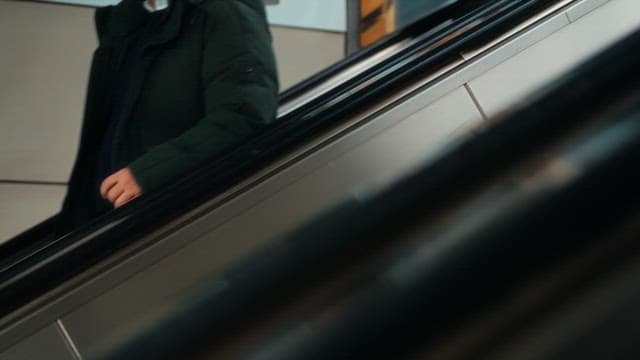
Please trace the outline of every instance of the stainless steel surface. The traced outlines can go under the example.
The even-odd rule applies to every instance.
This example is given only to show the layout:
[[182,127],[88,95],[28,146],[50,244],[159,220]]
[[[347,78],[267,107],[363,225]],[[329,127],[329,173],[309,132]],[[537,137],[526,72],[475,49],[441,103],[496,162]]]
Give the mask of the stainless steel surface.
[[[495,46],[473,58],[459,60],[425,79],[417,79],[414,85],[389,97],[374,107],[357,114],[342,126],[323,135],[226,192],[148,236],[137,245],[107,260],[26,307],[14,317],[1,320],[0,326],[13,325],[0,331],[0,345],[6,339],[19,337],[49,324],[62,316],[67,330],[81,352],[92,347],[96,338],[108,334],[126,320],[184,289],[206,274],[214,273],[273,237],[283,234],[329,206],[347,198],[386,184],[431,157],[436,156],[439,148],[450,138],[482,126],[482,119],[464,85],[495,66],[496,59],[504,60],[503,55],[492,57]],[[525,41],[527,47],[535,37],[530,32],[541,31],[539,26],[534,26],[512,37],[500,46],[518,46],[518,41]],[[566,13],[556,13],[552,16],[566,18]],[[541,19],[538,25],[554,19]]]
[[571,22],[575,21],[594,10],[598,7],[603,5],[611,0],[582,0],[577,4],[567,11],[567,15]]
[[71,360],[77,360],[69,350],[66,345],[56,325],[52,324],[12,346],[5,351],[0,353],[0,359],[7,360],[28,360],[49,359],[62,360],[66,359]]
[[494,117],[501,112],[517,103],[520,99],[534,92],[548,81],[570,70],[585,60],[605,49],[608,45],[617,41],[640,26],[640,2],[633,0],[612,0],[587,15],[583,16],[577,21],[569,23],[568,18],[563,20],[569,26],[563,26],[545,39],[517,52],[507,61],[500,63],[468,83],[479,102],[489,117]]
[[[337,156],[323,157],[323,165],[259,202],[252,202],[249,208],[223,224],[211,228],[208,223],[219,223],[218,216],[228,213],[222,209],[202,218],[197,226],[210,228],[193,242],[65,317],[64,321],[81,351],[89,351],[95,342],[131,318],[151,307],[160,305],[166,299],[181,292],[204,276],[219,271],[273,238],[279,236],[360,190],[366,191],[369,187],[388,183],[390,179],[408,171],[423,161],[424,157],[448,139],[449,135],[465,127],[479,124],[482,119],[462,88],[405,119],[392,119],[390,115],[382,116],[375,121],[387,122],[403,120],[359,144],[353,144],[348,138],[340,141],[350,146],[350,150]],[[184,237],[181,230],[166,239],[170,242]],[[269,186],[268,182],[251,191],[257,194]],[[240,197],[232,202],[244,202],[246,198]]]
[[[548,20],[557,20],[558,16],[553,15],[565,11],[569,6],[582,1],[580,0],[562,0],[553,5],[504,34],[497,38],[475,49],[464,51],[462,54],[465,59],[469,59],[477,56],[482,53],[486,53],[491,49],[498,45],[502,44],[515,36],[519,36],[524,30],[530,29],[533,27],[539,27],[539,24]],[[528,44],[541,40],[545,36],[540,36],[548,33],[541,31],[530,32],[538,37]],[[528,42],[517,42],[522,46],[526,47]]]

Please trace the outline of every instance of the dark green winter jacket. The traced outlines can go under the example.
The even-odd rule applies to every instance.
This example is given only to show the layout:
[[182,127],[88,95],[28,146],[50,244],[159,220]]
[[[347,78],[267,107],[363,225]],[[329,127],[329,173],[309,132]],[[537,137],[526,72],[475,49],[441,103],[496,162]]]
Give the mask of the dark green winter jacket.
[[[262,0],[172,0],[168,17],[160,32],[153,37],[144,50],[143,63],[134,71],[129,83],[131,96],[125,100],[123,121],[119,122],[115,132],[111,157],[114,169],[129,167],[145,193],[155,190],[218,157],[257,133],[275,119],[278,86],[275,62]],[[93,217],[91,199],[95,199],[94,178],[98,153],[110,113],[107,99],[118,68],[121,64],[126,44],[134,29],[135,19],[143,10],[141,0],[123,0],[119,5],[98,9],[95,16],[99,45],[93,57],[79,151],[73,170],[57,233],[69,231]]]

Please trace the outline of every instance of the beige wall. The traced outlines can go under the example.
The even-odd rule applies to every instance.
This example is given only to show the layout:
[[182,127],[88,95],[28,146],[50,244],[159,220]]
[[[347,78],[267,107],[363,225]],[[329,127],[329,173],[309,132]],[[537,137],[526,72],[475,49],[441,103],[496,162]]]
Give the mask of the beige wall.
[[[9,180],[0,185],[0,242],[17,234],[58,211],[62,199],[66,190],[65,186],[76,151],[91,53],[96,43],[90,9],[86,8],[54,5],[23,1],[0,0],[0,85],[0,181]],[[37,185],[32,182],[49,182],[45,185]]]
[[345,46],[346,37],[344,33],[338,33],[275,26],[271,28],[274,39],[274,49],[277,57],[280,79],[281,90],[284,90],[298,82],[342,59],[345,55]]
[[31,2],[0,1],[0,84],[0,114],[1,128],[0,179],[66,182],[76,148],[75,140],[79,130],[91,52],[95,46],[95,38],[89,8],[45,5]]
[[[58,211],[76,152],[91,55],[96,46],[93,21],[93,8],[48,4],[28,1],[0,0],[0,94],[0,216],[0,243]],[[344,53],[344,34],[280,27],[273,27],[274,47],[279,65],[282,90],[342,58]],[[38,186],[32,182],[47,182]]]

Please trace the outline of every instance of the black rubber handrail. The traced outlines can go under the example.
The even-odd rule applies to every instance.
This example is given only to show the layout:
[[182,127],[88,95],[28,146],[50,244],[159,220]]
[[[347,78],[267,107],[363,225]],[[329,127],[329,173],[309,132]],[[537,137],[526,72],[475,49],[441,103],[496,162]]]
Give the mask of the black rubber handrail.
[[[464,312],[457,306],[468,298],[455,299],[449,289],[455,285],[470,292],[481,284],[487,284],[486,292],[515,284],[500,274],[518,268],[524,276],[529,265],[560,261],[564,255],[575,254],[599,240],[598,236],[638,210],[640,171],[640,69],[636,65],[640,55],[635,50],[640,44],[639,31],[551,85],[528,104],[482,134],[452,149],[438,161],[376,196],[364,201],[351,201],[317,219],[290,236],[267,246],[225,272],[198,285],[196,289],[138,324],[145,324],[97,349],[96,355],[110,354],[109,358],[184,354],[185,349],[204,351],[226,340],[237,326],[262,313],[274,313],[272,305],[307,287],[320,274],[326,277],[383,242],[389,242],[414,224],[423,223],[442,206],[522,160],[591,122],[603,123],[576,140],[563,153],[563,159],[578,170],[565,184],[561,181],[529,198],[513,200],[513,206],[496,213],[498,217],[486,220],[486,231],[463,233],[453,247],[440,247],[442,255],[424,260],[426,241],[406,251],[406,258],[393,262],[365,289],[343,303],[330,325],[322,315],[316,321],[322,324],[307,336],[298,332],[295,342],[282,339],[269,348],[279,350],[261,355],[279,359],[344,357],[347,350],[355,352],[354,358],[366,358],[393,339],[394,347],[410,337],[411,326],[420,326],[420,318],[427,324],[438,318],[440,324]],[[476,263],[477,276],[451,278],[458,270]],[[392,283],[386,278],[401,271],[409,276],[401,285]],[[370,332],[370,320],[374,317],[381,332]],[[557,232],[545,230],[545,225],[556,226]],[[404,328],[399,321],[411,324]],[[514,237],[527,239],[519,243]]]
[[[0,273],[0,316],[5,316],[31,300],[90,267],[94,264],[134,242],[160,225],[170,221],[207,198],[236,182],[299,145],[322,130],[334,126],[362,107],[375,103],[386,93],[410,84],[417,77],[422,76],[454,58],[464,49],[476,45],[505,32],[528,18],[532,12],[536,12],[556,2],[555,0],[495,0],[463,19],[465,23],[474,23],[475,27],[444,44],[439,42],[461,23],[455,23],[440,34],[423,40],[423,45],[411,48],[407,57],[397,56],[375,67],[365,74],[349,81],[333,91],[283,119],[262,135],[207,168],[200,169],[187,178],[160,191],[149,194],[115,212],[107,214],[75,232],[54,241],[49,245]],[[437,42],[438,47],[427,52],[420,52],[421,48],[428,48]],[[390,65],[403,64],[391,72],[387,71]],[[355,89],[349,97],[342,97],[346,92]]]

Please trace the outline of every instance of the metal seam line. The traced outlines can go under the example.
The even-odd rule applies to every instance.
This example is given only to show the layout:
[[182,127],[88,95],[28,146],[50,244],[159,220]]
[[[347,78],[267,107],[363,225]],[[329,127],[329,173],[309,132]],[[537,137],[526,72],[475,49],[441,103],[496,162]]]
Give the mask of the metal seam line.
[[468,93],[472,101],[481,115],[485,123],[489,121],[489,120],[485,112],[481,106],[475,95],[467,82],[466,84],[465,82],[464,86]]
[[44,181],[22,180],[14,180],[0,179],[0,184],[19,185],[41,185],[62,186],[66,186],[69,184],[66,182]]
[[56,319],[56,324],[67,346],[71,352],[75,360],[83,360],[82,356],[79,351],[72,339],[66,328],[60,319],[58,319],[57,321]]

